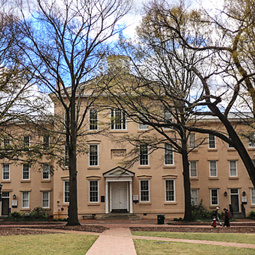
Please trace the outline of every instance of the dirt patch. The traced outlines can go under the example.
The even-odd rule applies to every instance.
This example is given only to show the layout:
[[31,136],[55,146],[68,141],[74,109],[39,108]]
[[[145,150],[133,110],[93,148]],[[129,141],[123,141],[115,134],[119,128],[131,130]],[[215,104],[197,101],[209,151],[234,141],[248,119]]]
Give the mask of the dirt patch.
[[228,228],[224,227],[218,227],[214,228],[206,227],[130,227],[131,231],[141,231],[160,232],[191,232],[198,233],[196,232],[207,233],[255,233],[255,227],[248,227],[244,226],[246,227],[232,227]]
[[17,235],[32,235],[49,234],[53,234],[53,232],[47,231],[33,230],[17,228],[0,228],[0,236],[4,236]]

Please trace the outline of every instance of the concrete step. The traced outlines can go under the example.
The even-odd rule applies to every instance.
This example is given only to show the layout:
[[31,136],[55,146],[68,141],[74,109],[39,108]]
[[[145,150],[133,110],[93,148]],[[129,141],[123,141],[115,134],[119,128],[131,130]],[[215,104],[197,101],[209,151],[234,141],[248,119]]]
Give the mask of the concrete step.
[[239,219],[244,219],[245,217],[245,215],[241,212],[233,212],[232,214],[232,218]]
[[110,214],[105,214],[100,217],[102,219],[106,219],[117,220],[122,219],[133,220],[137,220],[141,219],[138,215],[134,214],[126,213],[108,213]]

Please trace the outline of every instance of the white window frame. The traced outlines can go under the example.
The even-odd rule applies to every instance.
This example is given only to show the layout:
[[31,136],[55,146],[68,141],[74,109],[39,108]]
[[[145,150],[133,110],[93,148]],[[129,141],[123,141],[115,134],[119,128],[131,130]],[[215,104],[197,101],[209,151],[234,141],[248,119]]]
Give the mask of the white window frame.
[[190,176],[190,178],[194,178],[198,177],[197,165],[197,161],[193,160],[189,162]]
[[[68,204],[69,204],[69,201],[66,201],[66,195],[68,192],[68,200],[70,200],[70,185],[70,181],[64,181],[63,184],[63,203]],[[69,186],[69,190],[67,192],[66,189],[66,183],[69,183],[68,188]]]
[[[211,206],[215,206],[219,205],[219,190],[217,189],[210,189],[210,200]],[[212,194],[213,196],[212,192],[215,191],[216,191],[217,194],[216,195],[217,203],[213,203],[213,198]]]
[[[166,179],[165,182],[165,186],[164,184],[165,188],[165,202],[174,202],[176,201],[175,190],[175,180],[173,179]],[[172,182],[173,190],[167,190],[167,182],[170,181]],[[174,198],[172,199],[168,199],[168,197],[171,196],[166,193],[168,192],[172,192],[173,194],[174,195],[170,195]]]
[[194,205],[198,205],[199,204],[199,200],[198,189],[191,189],[191,204]]
[[[211,149],[215,149],[216,147],[216,137],[214,135],[210,134],[208,136],[208,148]],[[212,145],[213,142],[213,147]]]
[[[147,144],[140,144],[139,149],[139,162],[140,166],[149,166],[149,149]],[[142,154],[142,146],[146,146],[146,153]],[[144,158],[141,157],[143,156]],[[146,160],[145,158],[146,156]]]
[[[30,208],[30,195],[28,191],[23,191],[22,194],[22,208]],[[24,197],[25,193],[27,196],[27,198]],[[27,203],[27,206],[24,204]]]
[[[119,109],[111,109],[111,130],[125,130],[127,129],[126,116],[125,112],[123,110]],[[116,113],[119,112],[120,112],[120,123],[116,123]],[[117,127],[117,125],[120,125],[120,127]]]
[[248,142],[248,147],[251,148],[255,148],[255,133],[251,134],[249,139]]
[[[30,180],[30,168],[29,164],[23,164],[22,167],[22,180]],[[24,178],[25,168],[26,167],[28,167],[28,172],[27,170],[28,176],[28,178]]]
[[[163,113],[164,124],[171,124],[173,121],[173,116],[171,110],[170,110],[166,108],[164,108]],[[164,127],[164,129],[171,129],[171,127]]]
[[[150,202],[150,180],[146,179],[143,179],[139,181],[140,198],[140,200],[141,203],[146,203]],[[146,190],[142,190],[142,182],[147,182],[148,184],[148,189]],[[142,199],[142,192],[147,192],[148,194],[148,200],[146,200]]]
[[[89,203],[99,203],[99,181],[97,180],[89,180],[89,193],[88,191],[89,197]],[[96,182],[97,184],[97,188],[96,186],[97,190],[96,191],[92,191],[91,188],[91,186],[92,182]],[[97,193],[96,201],[91,201],[91,195],[93,192]]]
[[144,124],[142,121],[142,119],[146,119],[141,115],[140,116],[138,128],[140,130],[148,130],[148,124]]
[[254,205],[255,205],[255,188],[251,188],[251,204]]
[[[46,164],[43,164],[42,167],[42,179],[45,180],[49,180],[50,178],[50,165]],[[47,174],[48,177],[46,178],[45,179],[44,174]]]
[[196,146],[196,133],[190,133],[189,136],[189,147],[190,149],[194,149]]
[[[237,161],[235,160],[230,160],[229,163],[229,176],[232,177],[237,177],[238,176],[237,167]],[[235,173],[236,174],[232,174],[233,170]],[[233,163],[235,164],[230,164]]]
[[[174,155],[173,146],[171,144],[167,143],[165,143],[164,156],[164,165],[169,166],[175,165],[174,164]],[[169,161],[170,161],[170,163],[166,163]],[[169,146],[169,148],[166,147]]]
[[[218,177],[217,165],[217,161],[215,160],[210,160],[209,163],[209,176],[212,177]],[[212,167],[212,163],[215,163],[215,168]],[[215,175],[212,175],[212,171],[214,171],[215,169]]]
[[[3,163],[2,166],[2,180],[10,180],[10,164],[8,163]],[[7,174],[8,172],[8,178],[4,178],[4,174]],[[8,169],[4,168],[8,166]]]
[[[93,108],[89,110],[89,130],[96,131],[94,130],[98,130],[98,110],[95,108]],[[96,119],[92,118],[91,119],[92,113],[94,111],[93,115],[95,112],[96,114]],[[90,121],[93,120],[93,123]]]
[[[42,194],[42,208],[50,208],[50,192],[48,191],[43,191]],[[46,201],[47,202],[47,206],[44,206],[44,202]],[[47,198],[45,200],[44,194],[47,194]]]
[[[95,167],[99,166],[99,145],[97,144],[89,144],[89,155],[88,159],[89,161],[88,163],[90,167]],[[96,150],[96,155],[90,155],[93,153],[91,153],[92,151],[91,150],[92,146],[95,146]],[[92,164],[91,165],[92,161],[95,161],[95,160],[91,160],[93,159],[90,157],[93,157],[91,156],[96,157],[96,161],[96,164]]]

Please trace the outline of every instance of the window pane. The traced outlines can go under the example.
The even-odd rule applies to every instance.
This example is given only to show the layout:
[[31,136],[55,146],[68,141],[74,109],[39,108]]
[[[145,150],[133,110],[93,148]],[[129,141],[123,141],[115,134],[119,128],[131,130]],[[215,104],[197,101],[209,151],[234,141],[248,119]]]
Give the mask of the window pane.
[[210,177],[217,177],[217,162],[215,161],[209,161],[210,173]]
[[210,134],[209,135],[209,148],[216,148],[215,136]]
[[232,161],[228,162],[230,163],[230,176],[232,177],[236,177],[237,176],[237,172],[236,161]]
[[89,129],[92,130],[97,130],[98,128],[98,113],[96,109],[92,109],[90,110],[89,125]]
[[89,161],[89,165],[92,166],[97,166],[98,164],[98,145],[90,145]]
[[25,208],[29,208],[29,192],[22,192],[22,207]]
[[49,148],[50,141],[50,137],[47,135],[48,136],[43,136],[43,149],[45,150]]
[[197,162],[195,161],[190,161],[190,177],[197,177]]
[[218,205],[218,190],[216,189],[212,189],[211,192],[211,204],[214,205]]
[[254,206],[255,202],[255,189],[253,189],[255,188],[251,189],[251,202]]
[[145,144],[141,144],[140,147],[140,165],[148,165],[148,146]]
[[23,180],[29,180],[30,176],[30,172],[29,165],[27,164],[23,164],[23,178],[22,176]]
[[126,129],[126,119],[125,114],[122,110],[116,109],[112,109],[111,112],[111,129],[118,129],[116,130],[122,129]]
[[42,203],[42,207],[47,208],[49,208],[49,192],[43,192],[43,198],[41,199],[43,199]]
[[64,190],[65,188],[64,193],[64,201],[65,203],[69,202],[69,195],[70,189],[70,185],[69,181],[65,181],[64,186]]
[[47,164],[43,164],[43,179],[49,179],[50,177],[50,166]]
[[142,180],[140,181],[141,197],[141,201],[149,201],[149,181],[147,180]]
[[9,164],[4,164],[2,165],[3,173],[3,180],[9,180],[10,178],[10,168]]
[[189,138],[189,148],[195,148],[196,146],[196,138],[195,133],[190,133]]
[[192,205],[198,205],[198,189],[191,189],[191,201]]

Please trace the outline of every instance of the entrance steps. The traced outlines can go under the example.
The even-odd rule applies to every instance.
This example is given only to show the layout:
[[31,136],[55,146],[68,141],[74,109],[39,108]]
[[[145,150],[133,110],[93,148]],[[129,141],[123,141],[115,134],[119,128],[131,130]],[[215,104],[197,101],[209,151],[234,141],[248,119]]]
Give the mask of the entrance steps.
[[105,214],[101,215],[100,219],[113,220],[139,220],[141,219],[138,215],[134,214],[126,213],[108,213],[110,214]]
[[239,212],[233,212],[232,215],[233,218],[238,219],[242,219],[246,218],[244,214],[245,213]]

